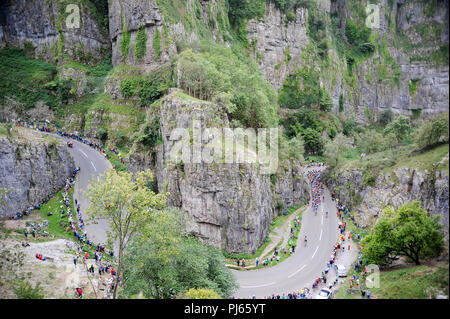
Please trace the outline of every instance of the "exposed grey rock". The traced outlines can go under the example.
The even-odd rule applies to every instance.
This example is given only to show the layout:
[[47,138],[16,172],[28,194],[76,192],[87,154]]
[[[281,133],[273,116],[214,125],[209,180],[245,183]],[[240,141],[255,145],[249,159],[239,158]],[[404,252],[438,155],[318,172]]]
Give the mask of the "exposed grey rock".
[[[9,46],[17,46],[23,48],[27,45],[30,50],[30,43],[34,49],[34,56],[52,62],[58,55],[58,40],[62,49],[63,57],[67,56],[77,60],[92,56],[92,62],[100,62],[110,48],[106,30],[102,30],[94,20],[88,8],[79,0],[68,2],[63,2],[56,0],[15,0],[13,1],[1,1],[0,6],[0,47]],[[79,6],[81,18],[80,28],[68,28],[64,18],[69,15],[65,13],[66,5],[73,4]]]
[[328,176],[326,182],[330,190],[335,191],[338,198],[342,199],[344,203],[351,204],[356,195],[361,197],[361,204],[352,208],[355,213],[355,222],[362,227],[371,227],[382,213],[382,209],[389,205],[397,208],[406,203],[412,201],[417,201],[421,202],[423,208],[427,210],[430,214],[439,216],[440,222],[444,227],[444,232],[448,235],[449,219],[449,176],[444,170],[440,171],[438,170],[433,173],[412,168],[397,168],[391,173],[380,174],[377,179],[374,186],[363,185],[363,174],[356,170],[345,170],[332,177]]
[[[230,252],[250,252],[256,249],[266,240],[272,219],[277,215],[276,205],[278,201],[282,201],[286,207],[302,203],[307,199],[308,185],[300,171],[300,163],[286,163],[278,169],[276,182],[272,185],[270,175],[262,175],[255,164],[193,163],[175,164],[167,159],[174,145],[169,139],[174,128],[183,128],[192,129],[193,119],[200,121],[202,128],[210,127],[229,127],[228,119],[225,113],[213,103],[197,100],[184,96],[177,90],[173,90],[170,94],[164,98],[159,106],[160,127],[163,143],[155,148],[153,158],[150,150],[146,153],[135,144],[127,159],[129,169],[134,172],[148,168],[152,169],[157,179],[157,184],[160,192],[169,192],[168,204],[179,208],[194,220],[187,230],[204,242]],[[150,112],[147,118],[151,118],[154,114]]]
[[0,217],[8,216],[24,210],[30,206],[42,203],[64,186],[66,179],[70,177],[75,167],[75,165],[64,143],[55,140],[39,138],[29,135],[23,135],[10,138],[0,134],[0,187],[7,190],[4,200],[5,205],[0,205]]
[[[306,25],[308,17],[308,10],[301,8],[296,9],[296,20],[285,24],[285,17],[275,6],[271,1],[266,6],[266,14],[263,20],[250,20],[247,26],[248,38],[250,43],[255,42],[254,57],[259,63],[263,76],[266,80],[270,81],[274,88],[279,89],[287,75],[291,73],[301,64],[301,54],[303,50],[309,42],[306,32]],[[293,58],[286,64],[287,56],[287,53]]]

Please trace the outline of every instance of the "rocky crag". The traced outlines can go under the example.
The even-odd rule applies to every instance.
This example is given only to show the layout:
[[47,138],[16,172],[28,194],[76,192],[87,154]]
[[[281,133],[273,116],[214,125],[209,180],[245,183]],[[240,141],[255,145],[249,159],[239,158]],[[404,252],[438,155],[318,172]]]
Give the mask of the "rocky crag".
[[[72,59],[89,64],[99,63],[110,50],[107,28],[102,21],[102,17],[97,8],[90,2],[81,0],[69,1],[51,0],[53,1],[41,0],[34,1],[22,0],[8,1],[0,3],[0,47],[13,46],[24,48],[27,53],[34,57],[43,59],[47,61],[60,63]],[[68,5],[76,5],[80,20],[79,25],[74,25],[75,21],[71,18],[71,14],[77,13],[73,10],[68,10]]]
[[[422,207],[427,210],[430,214],[439,216],[440,222],[444,227],[444,231],[448,237],[449,227],[449,178],[448,171],[444,170],[426,170],[422,171],[418,169],[405,167],[399,167],[390,172],[384,173],[380,173],[373,185],[365,185],[364,180],[363,173],[356,169],[352,169],[344,170],[332,176],[327,176],[326,183],[330,190],[334,190],[338,198],[342,199],[344,203],[350,204],[352,207],[354,221],[359,226],[365,228],[371,228],[382,213],[382,209],[389,205],[397,208],[410,201],[418,201],[422,203]],[[448,161],[448,154],[441,161]]]
[[[308,195],[308,187],[300,169],[300,163],[290,162],[280,164],[275,175],[263,174],[257,165],[234,163],[230,164],[218,163],[207,164],[181,163],[177,164],[167,159],[174,146],[174,142],[169,139],[174,128],[184,128],[192,132],[194,119],[198,121],[202,128],[229,127],[226,113],[213,103],[194,99],[189,97],[178,90],[174,90],[160,101],[157,112],[160,120],[161,143],[145,153],[144,145],[136,143],[127,158],[129,171],[135,171],[151,168],[156,178],[159,191],[169,193],[169,205],[177,207],[188,214],[193,222],[187,230],[203,241],[232,253],[254,251],[266,240],[272,219],[281,211],[278,206],[280,201],[286,207],[305,202]],[[156,114],[150,110],[148,118],[152,118]]]
[[0,211],[0,218],[14,214],[19,211],[23,211],[30,206],[42,203],[63,187],[66,179],[70,177],[73,172],[75,165],[64,143],[52,138],[46,137],[39,137],[21,129],[18,133],[13,133],[13,136],[0,135],[0,188],[7,192],[1,200]]

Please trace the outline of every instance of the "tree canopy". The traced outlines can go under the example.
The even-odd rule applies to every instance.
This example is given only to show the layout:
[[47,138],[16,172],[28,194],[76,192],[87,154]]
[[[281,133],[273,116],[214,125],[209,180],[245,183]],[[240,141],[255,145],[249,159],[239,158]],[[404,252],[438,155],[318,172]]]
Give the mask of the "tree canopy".
[[442,226],[438,223],[439,216],[430,216],[428,212],[422,208],[420,202],[411,202],[403,205],[396,210],[393,207],[389,206],[383,210],[383,214],[379,219],[374,228],[373,232],[364,238],[363,242],[364,246],[363,252],[370,262],[382,265],[387,265],[402,256],[407,258],[418,264],[425,258],[438,256],[442,252],[444,243],[443,239]]

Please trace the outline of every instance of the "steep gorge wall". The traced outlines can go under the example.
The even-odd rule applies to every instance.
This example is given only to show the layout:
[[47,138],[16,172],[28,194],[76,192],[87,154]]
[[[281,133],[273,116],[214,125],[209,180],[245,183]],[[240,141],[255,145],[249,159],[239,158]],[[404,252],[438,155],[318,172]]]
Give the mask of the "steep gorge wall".
[[[190,43],[197,42],[201,39],[206,38],[222,43],[229,28],[226,0],[188,0],[184,1],[174,0],[169,1],[163,0],[113,0],[109,2],[110,34],[112,46],[112,61],[115,66],[121,63],[133,64],[148,69],[169,62],[171,57],[177,54],[177,45],[182,45],[183,42]],[[141,58],[136,57],[136,48],[143,44],[143,54]],[[138,36],[144,37],[145,32],[146,41],[138,43]]]
[[[313,59],[305,58],[316,50],[308,35],[311,11],[303,8],[297,8],[294,21],[286,22],[286,15],[282,13],[272,4],[267,5],[265,19],[249,21],[247,28],[249,41],[253,43],[253,53],[266,80],[270,81],[276,89],[280,88],[285,78],[294,71],[306,67],[314,66],[319,70],[321,86],[327,89],[333,100],[333,112],[338,113],[339,98],[342,93],[344,104],[344,115],[348,118],[354,116],[357,123],[364,124],[377,119],[377,115],[390,108],[395,114],[409,115],[419,112],[424,115],[430,115],[448,111],[449,97],[448,89],[449,81],[448,62],[435,61],[442,51],[448,50],[448,25],[449,17],[448,2],[444,1],[429,2],[425,1],[378,0],[379,24],[372,27],[377,49],[373,56],[357,64],[353,69],[352,75],[347,75],[348,69],[346,58],[338,53],[333,39],[336,35],[331,36],[330,21],[338,19],[341,33],[345,35],[345,22],[355,14],[355,7],[364,10],[370,2],[361,0],[352,2],[321,0],[318,4],[318,12],[326,15],[319,18],[329,26],[323,37],[328,37],[331,44],[328,49],[328,62],[322,63],[317,55],[312,55]],[[367,118],[367,108],[370,112],[371,119]]]
[[18,136],[8,137],[4,135],[0,135],[0,188],[5,189],[7,194],[1,200],[5,202],[0,205],[0,217],[8,216],[24,210],[33,205],[40,204],[47,200],[64,186],[66,179],[70,177],[75,167],[75,165],[64,143],[45,138],[40,138],[24,132]]
[[[264,242],[268,234],[271,222],[278,212],[276,208],[278,201],[283,202],[286,207],[302,203],[307,199],[308,190],[307,183],[302,174],[299,163],[286,163],[278,168],[276,182],[267,174],[262,174],[255,164],[193,163],[175,164],[167,159],[175,143],[169,139],[173,129],[178,128],[192,129],[194,119],[200,122],[202,128],[229,127],[227,116],[218,106],[212,103],[189,98],[178,90],[174,90],[160,102],[158,111],[162,141],[156,148],[153,157],[150,151],[146,153],[139,149],[143,146],[135,144],[127,159],[129,170],[136,171],[151,168],[155,175],[160,192],[170,192],[168,205],[178,207],[192,218],[187,230],[203,241],[232,253],[254,251]],[[153,116],[151,111],[148,117]]]
[[[377,219],[382,213],[382,209],[389,205],[397,208],[410,201],[417,201],[421,202],[423,208],[427,210],[430,214],[439,216],[440,222],[444,227],[444,231],[448,236],[449,230],[449,174],[445,170],[423,171],[414,168],[400,167],[388,173],[381,173],[376,179],[374,186],[364,185],[362,172],[355,169],[342,171],[332,176],[325,174],[326,177],[325,182],[331,191],[335,191],[337,197],[341,199],[344,203],[352,205],[353,215],[356,224],[361,227],[369,227],[373,226]],[[448,156],[441,161],[448,161]]]
[[[110,46],[107,31],[94,17],[92,13],[95,9],[92,4],[87,1],[77,0],[8,0],[0,2],[0,48],[7,46],[14,46],[22,48],[31,56],[43,59],[47,61],[60,63],[67,59],[71,59],[90,64],[99,63],[110,50]],[[67,5],[77,5],[80,13],[80,28],[69,28],[65,22],[71,12],[66,12]]]

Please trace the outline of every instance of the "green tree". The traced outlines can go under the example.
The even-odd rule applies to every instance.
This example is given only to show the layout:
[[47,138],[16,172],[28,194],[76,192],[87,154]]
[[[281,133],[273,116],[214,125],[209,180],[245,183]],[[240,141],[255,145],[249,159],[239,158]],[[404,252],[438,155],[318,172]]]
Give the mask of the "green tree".
[[428,212],[422,208],[420,202],[411,202],[403,205],[396,210],[390,206],[383,210],[383,214],[375,226],[373,232],[364,238],[364,254],[371,262],[383,265],[388,264],[401,256],[405,256],[418,265],[422,259],[426,258],[439,256],[443,249],[444,245],[443,234],[441,231],[442,227],[439,223],[439,216],[430,216]]
[[351,147],[350,139],[346,137],[341,133],[339,133],[334,139],[326,144],[324,148],[324,155],[327,161],[331,167],[335,167],[338,165],[339,159],[342,153],[343,149],[350,147]]
[[[91,203],[87,211],[89,219],[95,223],[101,218],[105,218],[109,222],[110,230],[107,234],[109,245],[114,245],[117,256],[117,274],[121,274],[123,265],[123,255],[132,238],[141,232],[143,226],[152,222],[153,215],[159,210],[163,209],[166,203],[165,194],[156,194],[147,188],[148,181],[153,179],[152,175],[150,171],[140,172],[134,176],[130,173],[111,170],[101,176],[100,181],[94,180],[88,187],[87,197]],[[116,298],[119,276],[116,276],[113,298]]]
[[385,139],[383,135],[375,130],[371,129],[367,129],[360,134],[359,135],[356,141],[357,141],[356,144],[361,148],[362,152],[369,154],[378,152],[384,150],[386,147]]
[[323,151],[323,141],[321,136],[319,132],[311,128],[307,128],[302,132],[302,136],[304,140],[304,146],[306,153],[313,155],[321,155]]
[[304,142],[300,135],[295,137],[288,141],[289,154],[289,158],[295,159],[298,160],[303,160],[304,148]]
[[415,135],[414,141],[420,149],[424,149],[428,147],[432,147],[444,142],[448,142],[449,138],[449,125],[448,112],[439,116],[433,118],[424,122],[419,128]]
[[187,236],[183,231],[186,221],[182,219],[183,214],[179,210],[171,209],[158,214],[153,223],[145,226],[141,236],[137,237],[127,251],[122,295],[126,296],[135,295],[141,293],[148,298],[172,298],[183,293],[192,288],[203,288],[213,290],[223,297],[229,297],[236,285],[232,275],[225,265],[225,260],[221,252],[215,248],[206,246]]
[[214,290],[202,288],[191,288],[185,293],[183,298],[186,299],[221,299],[220,295],[216,292]]
[[384,136],[390,133],[396,134],[394,135],[396,136],[398,141],[401,142],[405,141],[410,135],[412,131],[412,130],[409,117],[403,116],[399,116],[391,123],[386,126],[383,132]]
[[319,105],[321,109],[322,110],[328,112],[330,111],[333,105],[333,101],[331,97],[328,92],[324,89],[322,89],[318,92],[320,93],[320,98]]
[[353,135],[353,134],[355,130],[356,125],[354,119],[355,118],[350,118],[345,121],[343,127],[343,133],[347,136]]

